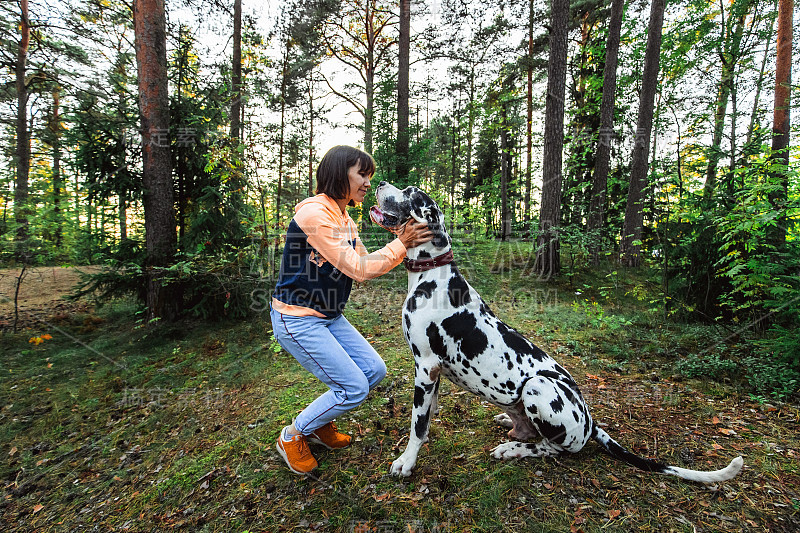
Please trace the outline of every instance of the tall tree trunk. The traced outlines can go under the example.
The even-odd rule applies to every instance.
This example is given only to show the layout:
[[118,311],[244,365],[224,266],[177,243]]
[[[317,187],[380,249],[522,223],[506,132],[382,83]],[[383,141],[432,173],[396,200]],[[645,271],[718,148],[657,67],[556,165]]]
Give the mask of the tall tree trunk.
[[100,239],[100,244],[101,248],[105,247],[107,243],[105,226],[106,224],[106,199],[100,198],[98,199],[99,209],[99,216],[95,218],[97,219],[99,233]]
[[8,226],[8,206],[11,195],[11,187],[9,187],[4,190],[3,194],[3,198],[2,213],[3,211],[2,221],[0,221],[0,235],[4,235],[7,231]]
[[[282,71],[281,94],[281,119],[279,135],[278,176],[278,181],[276,191],[274,228],[276,236],[280,233],[281,201],[283,182],[283,170],[284,148],[285,137],[284,133],[285,127],[286,94],[288,82],[288,69],[289,53],[291,42],[288,38],[285,45],[285,53]],[[274,246],[274,257],[278,258],[279,242],[276,238]]]
[[750,147],[758,118],[758,108],[764,80],[766,76],[766,65],[768,57],[770,57],[771,41],[775,20],[774,18],[770,17],[769,27],[766,33],[769,36],[766,45],[759,72],[759,76],[756,83],[756,92],[754,97],[754,101],[749,123],[742,155],[746,155],[746,150]]
[[578,75],[572,77],[575,83],[571,92],[574,94],[576,112],[571,124],[572,136],[570,144],[570,163],[571,171],[566,173],[563,188],[561,221],[565,226],[581,224],[586,214],[586,195],[583,184],[588,182],[591,176],[591,170],[594,166],[594,150],[591,144],[591,135],[599,126],[593,123],[598,120],[597,112],[588,112],[588,80],[591,72],[588,67],[590,50],[592,43],[592,24],[588,11],[584,11],[581,17],[579,50]]
[[373,6],[373,0],[368,0],[365,3],[365,26],[367,43],[365,73],[365,90],[366,106],[364,116],[364,143],[365,151],[372,154],[373,136],[374,100],[375,53],[375,48],[377,35],[377,31],[374,26],[374,13],[371,9]]
[[[617,70],[621,29],[624,7],[624,0],[613,0],[611,10],[606,47],[606,52],[603,77],[603,89],[601,102],[599,136],[594,170],[592,181],[589,214],[587,224],[589,232],[596,232],[604,227],[607,183],[610,166],[610,153],[613,140],[613,126]],[[599,242],[595,241],[591,246],[592,260],[596,265],[599,261]]]
[[16,238],[16,254],[18,259],[25,261],[28,253],[29,219],[30,212],[28,204],[30,160],[30,144],[27,115],[28,92],[25,78],[27,57],[30,41],[30,28],[28,8],[28,0],[19,0],[20,12],[20,38],[17,49],[17,60],[15,66],[15,82],[17,97],[16,140],[15,158],[16,162],[16,178],[14,199],[15,217],[17,225]]
[[[729,21],[726,26],[724,19],[724,4],[720,1],[720,7],[722,11],[723,20],[722,24],[723,32],[720,47],[720,58],[722,65],[721,76],[717,92],[717,102],[714,120],[714,128],[711,145],[708,154],[708,165],[706,171],[706,179],[703,192],[705,197],[709,197],[713,194],[716,182],[717,167],[722,154],[721,146],[725,119],[728,103],[733,86],[736,64],[739,58],[739,50],[746,17],[750,9],[750,2],[738,8],[739,12],[734,28],[733,21],[735,5],[729,15]],[[730,27],[727,37],[724,33],[726,27]]]
[[411,0],[400,0],[399,5],[400,9],[399,32],[399,58],[397,95],[398,93],[397,118],[396,163],[397,181],[404,186],[408,182],[409,168],[409,137],[408,133],[409,117],[409,80],[410,46],[410,8]]
[[511,89],[508,85],[508,78],[505,79],[503,85],[501,108],[500,139],[501,179],[500,187],[501,199],[501,210],[500,233],[501,241],[505,241],[510,237],[511,223],[508,193],[511,171],[511,149],[509,139],[508,108],[508,103],[505,97]]
[[61,204],[62,195],[64,194],[64,187],[63,178],[61,174],[61,138],[62,128],[60,116],[60,87],[56,86],[52,91],[53,103],[53,109],[50,127],[53,166],[52,165],[53,207],[55,230],[55,236],[54,241],[56,248],[60,249],[62,244],[63,230],[63,220]]
[[560,217],[562,186],[562,164],[564,116],[564,105],[567,57],[567,43],[569,12],[569,0],[551,0],[550,43],[543,151],[543,178],[539,234],[537,241],[537,251],[534,268],[540,278],[548,279],[560,272],[560,246],[557,229],[560,224]]
[[459,94],[459,98],[454,98],[452,115],[453,119],[451,130],[450,162],[451,166],[449,189],[449,197],[450,213],[454,221],[456,212],[455,185],[459,178],[459,142],[460,134],[459,130],[460,122],[460,107],[461,99]]
[[229,199],[228,209],[233,215],[233,223],[229,226],[231,230],[230,235],[241,236],[242,227],[239,222],[244,206],[245,187],[243,157],[238,150],[242,142],[243,126],[242,122],[243,110],[242,71],[241,29],[242,9],[241,0],[234,0],[234,17],[232,72],[231,86],[232,90],[230,135],[237,154],[232,165],[231,172],[230,188],[231,192]]
[[[121,85],[117,88],[118,96],[118,113],[121,120],[126,121],[127,112],[126,94],[123,87],[128,78],[125,68],[126,64],[122,51],[118,48],[117,52],[116,67],[116,72]],[[121,241],[128,239],[127,214],[127,206],[128,196],[125,184],[120,184],[117,191],[118,201],[118,221],[120,237]],[[120,160],[116,163],[120,169],[127,167],[127,142],[122,142],[125,146],[121,152]],[[178,221],[182,231],[182,220],[179,216]],[[178,94],[180,99],[180,87],[179,85]],[[183,74],[179,74],[179,84],[182,75]]]
[[678,195],[679,202],[683,197],[683,186],[682,163],[682,153],[681,142],[682,138],[681,127],[681,123],[674,108],[668,104],[667,104],[674,118],[677,131],[676,144],[676,171],[678,190]]
[[164,0],[134,0],[133,10],[142,138],[142,170],[144,190],[143,200],[144,208],[147,256],[147,305],[149,318],[173,319],[177,314],[180,305],[174,291],[163,284],[161,270],[168,266],[174,256],[177,244],[170,161],[170,145],[162,141],[169,129],[169,112],[166,43],[166,21]]
[[777,224],[768,231],[767,240],[779,250],[785,246],[787,230],[786,204],[788,199],[789,150],[790,134],[790,92],[791,88],[793,0],[779,0],[778,12],[776,76],[773,122],[772,151],[772,159],[779,167],[774,172],[775,183],[779,185],[779,189],[769,195],[769,199],[774,209],[782,213]]
[[[178,194],[177,205],[178,248],[183,250],[185,233],[186,191],[186,146],[182,143],[176,143],[177,157],[177,190]],[[176,89],[177,105],[178,109],[183,113],[183,92],[184,68],[187,62],[188,47],[184,48],[182,41],[184,34],[182,25],[179,29],[178,66],[177,85]],[[122,227],[122,195],[120,195],[120,227]]]
[[738,92],[737,85],[734,80],[732,80],[731,93],[730,97],[731,101],[731,119],[730,142],[730,155],[729,170],[731,179],[727,180],[730,188],[733,186],[733,178],[737,163],[737,149],[736,134],[738,114]]
[[308,175],[308,188],[307,193],[310,198],[313,194],[313,190],[314,173],[313,169],[314,157],[314,109],[313,86],[313,71],[311,77],[309,80],[308,92],[309,96],[309,118],[310,122],[309,135]]
[[475,122],[475,67],[473,64],[470,69],[469,84],[469,100],[467,109],[468,115],[467,147],[466,162],[466,182],[468,187],[471,186],[472,180],[472,163],[473,141]]
[[230,136],[234,139],[237,144],[241,139],[242,89],[242,72],[241,29],[242,9],[241,0],[234,0],[234,16],[232,71],[232,78],[231,83],[232,93],[231,97]]
[[127,192],[122,188],[119,192],[118,205],[118,218],[120,237],[121,240],[125,240],[128,238],[127,225]]
[[528,25],[528,49],[527,66],[526,123],[526,156],[525,185],[523,211],[523,219],[525,223],[525,230],[530,231],[529,225],[531,210],[532,162],[532,124],[533,102],[533,56],[534,52],[533,45],[534,5],[533,0],[529,0]]
[[93,214],[96,210],[96,208],[93,204],[93,199],[91,195],[87,194],[86,203],[86,219],[87,223],[86,228],[86,233],[88,237],[88,245],[85,254],[88,257],[92,257],[94,250],[94,218]]
[[649,149],[655,99],[658,83],[660,52],[664,15],[666,0],[652,0],[647,43],[646,47],[635,144],[632,158],[630,179],[621,246],[622,263],[627,266],[639,266],[640,259],[643,219],[644,192],[647,184],[649,163]]

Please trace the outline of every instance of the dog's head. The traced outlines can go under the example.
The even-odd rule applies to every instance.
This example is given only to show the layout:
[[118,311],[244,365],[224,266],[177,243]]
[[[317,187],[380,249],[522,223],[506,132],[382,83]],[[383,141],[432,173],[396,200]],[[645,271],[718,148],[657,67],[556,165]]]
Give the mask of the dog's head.
[[410,186],[401,190],[382,180],[375,191],[377,204],[370,209],[370,218],[377,224],[386,229],[395,233],[401,230],[412,218],[420,222],[426,223],[434,235],[431,244],[438,249],[446,248],[451,242],[446,232],[443,213],[434,200],[417,187]]

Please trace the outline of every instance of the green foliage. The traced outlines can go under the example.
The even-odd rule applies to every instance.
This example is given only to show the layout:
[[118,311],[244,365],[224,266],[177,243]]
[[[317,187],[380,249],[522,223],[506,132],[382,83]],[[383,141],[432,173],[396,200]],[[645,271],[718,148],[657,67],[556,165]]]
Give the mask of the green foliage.
[[[160,277],[164,285],[174,285],[183,299],[183,307],[188,314],[205,319],[215,319],[224,317],[243,318],[254,310],[263,310],[265,289],[270,284],[251,266],[257,263],[256,255],[260,253],[260,245],[255,243],[239,250],[229,246],[215,252],[200,245],[194,253],[184,254],[173,264],[161,272]],[[140,305],[144,305],[148,270],[142,267],[147,258],[142,243],[129,240],[122,243],[119,250],[111,253],[105,259],[103,269],[98,273],[85,276],[81,288],[72,296],[75,298],[90,294],[100,303],[130,295],[136,296]]]
[[256,273],[250,273],[250,266],[254,259],[243,251],[229,249],[223,252],[214,254],[199,253],[175,264],[169,270],[169,283],[175,283],[183,289],[187,312],[202,319],[214,319],[223,317],[242,318],[247,315],[255,308],[261,308],[263,302],[254,300],[259,290],[263,288],[264,282]]
[[581,266],[585,265],[589,262],[589,258],[592,248],[597,246],[600,241],[602,231],[598,230],[592,231],[587,231],[583,226],[575,224],[561,226],[558,231],[561,244],[561,250],[562,256],[567,256],[569,261],[562,261],[562,269],[567,276],[572,276]]
[[757,338],[744,344],[745,349],[752,349],[752,354],[737,360],[726,358],[720,349],[700,355],[691,355],[676,364],[676,370],[681,374],[691,378],[720,380],[736,376],[742,377],[753,392],[759,396],[768,396],[778,400],[788,401],[800,388],[800,343],[795,332],[776,325],[766,337]]
[[742,359],[742,371],[750,387],[759,395],[767,395],[778,400],[788,401],[800,388],[800,372],[796,363],[792,364],[762,356],[755,356]]
[[632,325],[632,321],[624,317],[612,314],[607,314],[604,307],[594,300],[584,299],[582,300],[573,302],[572,307],[575,312],[583,314],[587,320],[590,327],[597,329],[607,329],[614,331]]
[[788,243],[774,242],[772,235],[775,228],[785,223],[787,212],[800,206],[797,196],[788,208],[776,208],[771,198],[783,185],[776,175],[769,159],[761,159],[753,168],[753,177],[749,184],[736,193],[737,202],[730,211],[716,219],[721,238],[719,250],[724,254],[716,264],[721,275],[730,280],[732,290],[722,298],[723,305],[730,309],[735,316],[752,320],[758,319],[765,313],[783,313],[785,309],[796,318],[800,305],[796,302],[800,295],[800,280],[796,275],[800,262],[800,248],[795,240]]
[[764,338],[756,340],[753,344],[760,349],[762,355],[758,357],[750,357],[743,361],[746,376],[751,386],[757,391],[771,395],[779,399],[787,399],[800,389],[800,339],[795,328],[775,325]]
[[736,362],[728,359],[724,359],[720,353],[714,352],[702,354],[703,355],[691,354],[685,359],[680,361],[676,364],[676,368],[679,373],[692,378],[709,378],[718,380],[737,371],[738,367]]
[[389,182],[401,189],[409,185],[420,185],[422,178],[420,170],[430,165],[430,158],[440,157],[450,151],[430,147],[437,140],[426,137],[419,139],[420,129],[416,123],[410,121],[408,130],[409,140],[409,175],[407,180],[401,182],[397,176],[396,130],[397,110],[397,94],[396,79],[385,79],[376,83],[373,124],[373,150],[372,154],[376,162],[376,173],[372,181],[377,182],[384,180]]
[[75,299],[88,295],[92,296],[96,302],[101,303],[135,294],[140,302],[144,303],[145,299],[146,278],[145,271],[142,265],[146,265],[146,254],[144,243],[134,239],[127,239],[122,241],[116,250],[109,250],[102,263],[104,267],[99,273],[82,275],[82,283],[71,297]]

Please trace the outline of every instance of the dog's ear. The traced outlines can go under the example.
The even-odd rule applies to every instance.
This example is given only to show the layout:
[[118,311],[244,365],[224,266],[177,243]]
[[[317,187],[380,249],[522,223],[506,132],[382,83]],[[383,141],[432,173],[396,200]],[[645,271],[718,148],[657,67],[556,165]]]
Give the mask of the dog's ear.
[[433,200],[421,193],[417,193],[411,197],[411,216],[419,222],[426,223],[433,234],[432,244],[438,248],[445,248],[450,242],[443,224],[443,214]]
[[429,224],[438,220],[442,213],[434,201],[419,189],[413,188],[410,197],[410,213],[413,218],[420,222],[425,222]]
[[434,205],[411,208],[411,216],[419,222],[430,224],[438,224],[441,216],[441,212],[438,207]]

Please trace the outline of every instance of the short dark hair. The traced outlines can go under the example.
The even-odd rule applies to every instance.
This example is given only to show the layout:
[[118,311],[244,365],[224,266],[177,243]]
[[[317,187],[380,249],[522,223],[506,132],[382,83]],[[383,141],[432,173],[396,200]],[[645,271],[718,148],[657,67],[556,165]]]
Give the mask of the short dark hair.
[[356,148],[344,145],[339,145],[330,149],[321,160],[317,169],[316,180],[317,178],[316,194],[324,193],[333,199],[343,199],[347,197],[349,192],[349,186],[348,169],[358,163],[362,172],[374,174],[376,166],[374,160],[370,154]]

